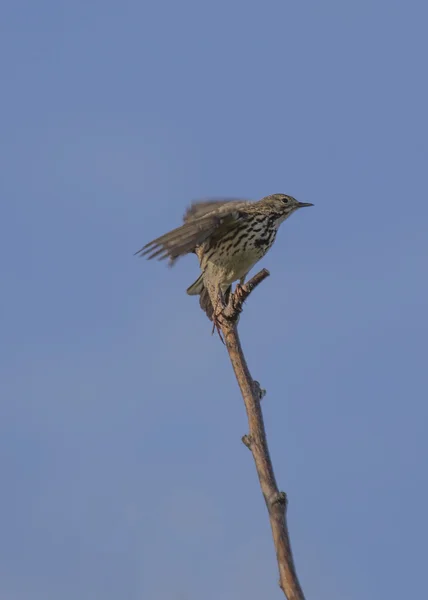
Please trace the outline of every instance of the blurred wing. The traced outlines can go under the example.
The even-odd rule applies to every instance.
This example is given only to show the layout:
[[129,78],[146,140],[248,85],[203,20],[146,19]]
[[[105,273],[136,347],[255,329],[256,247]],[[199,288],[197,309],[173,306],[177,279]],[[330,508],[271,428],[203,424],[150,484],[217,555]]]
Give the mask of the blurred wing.
[[190,218],[181,226],[150,242],[135,253],[150,259],[157,257],[160,261],[168,257],[172,265],[180,256],[194,251],[196,247],[200,245],[213,235],[220,237],[241,223],[245,218],[245,212],[241,212],[247,205],[246,201],[219,201],[211,204],[211,210],[207,210],[207,203],[196,203],[187,211],[193,211],[193,215],[199,214]]
[[192,203],[187,209],[185,213],[183,218],[184,222],[199,218],[205,215],[210,212],[217,210],[227,204],[232,210],[232,204],[241,204],[248,201],[244,199],[236,199],[234,198],[230,199],[224,198],[222,199],[210,199],[197,201]]

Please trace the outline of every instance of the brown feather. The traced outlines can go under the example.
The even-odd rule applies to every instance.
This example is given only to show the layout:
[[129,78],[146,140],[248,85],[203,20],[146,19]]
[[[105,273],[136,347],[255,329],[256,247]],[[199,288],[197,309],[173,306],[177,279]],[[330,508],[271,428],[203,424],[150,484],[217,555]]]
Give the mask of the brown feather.
[[[231,230],[242,220],[242,215],[237,209],[247,205],[246,201],[218,201],[205,203],[195,203],[188,210],[192,216],[181,226],[151,241],[134,254],[147,257],[148,259],[157,258],[161,260],[169,257],[171,265],[181,256],[192,252],[209,238],[213,236],[217,239]],[[218,207],[213,209],[213,203]],[[212,210],[207,210],[209,205]]]
[[187,209],[185,213],[183,218],[184,222],[188,222],[192,220],[200,218],[208,213],[221,207],[224,205],[228,204],[232,210],[232,203],[240,204],[249,200],[243,199],[228,199],[216,199],[202,200],[192,203]]

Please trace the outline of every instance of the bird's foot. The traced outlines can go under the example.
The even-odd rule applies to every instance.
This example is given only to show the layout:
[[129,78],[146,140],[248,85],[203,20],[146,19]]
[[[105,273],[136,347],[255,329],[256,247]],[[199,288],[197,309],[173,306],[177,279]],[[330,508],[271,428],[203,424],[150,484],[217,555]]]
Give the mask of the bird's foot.
[[243,312],[242,311],[242,305],[247,295],[247,290],[243,284],[238,283],[235,288],[233,292],[229,296],[227,305],[225,308],[225,314],[226,318],[234,318],[238,323],[239,317],[239,313]]
[[213,322],[212,335],[213,335],[215,330],[217,330],[218,335],[222,343],[225,344],[221,329],[221,323],[218,317],[219,315],[214,313],[213,316]]
[[242,301],[246,293],[245,284],[243,283],[238,283],[236,286],[233,294],[235,303],[243,302]]

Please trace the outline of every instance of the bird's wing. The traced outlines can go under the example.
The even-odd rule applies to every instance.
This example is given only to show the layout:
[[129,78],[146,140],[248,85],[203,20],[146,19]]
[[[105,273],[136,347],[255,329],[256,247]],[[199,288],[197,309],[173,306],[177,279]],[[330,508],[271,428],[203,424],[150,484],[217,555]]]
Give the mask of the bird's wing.
[[194,204],[194,209],[199,215],[189,219],[181,226],[150,242],[135,253],[151,259],[156,257],[161,260],[169,257],[171,265],[181,256],[194,251],[196,247],[203,243],[215,233],[216,238],[231,230],[245,219],[245,211],[241,212],[248,205],[248,201],[225,201],[220,205],[221,201],[217,201],[214,208],[211,202],[211,211],[203,210],[203,206],[207,208],[206,203]]
[[233,198],[229,199],[225,198],[221,198],[215,199],[200,200],[192,203],[187,209],[185,213],[183,219],[185,223],[203,216],[208,213],[223,207],[224,205],[228,205],[228,207],[232,208],[232,205],[238,203],[247,202],[247,199],[241,199]]

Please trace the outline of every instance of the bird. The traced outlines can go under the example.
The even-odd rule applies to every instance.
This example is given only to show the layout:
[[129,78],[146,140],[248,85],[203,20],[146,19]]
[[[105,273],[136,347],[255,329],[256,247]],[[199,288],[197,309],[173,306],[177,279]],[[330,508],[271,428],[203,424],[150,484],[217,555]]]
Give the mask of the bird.
[[196,254],[199,260],[201,273],[194,283],[186,290],[188,295],[199,295],[201,307],[210,319],[216,323],[216,313],[227,305],[233,282],[239,280],[239,285],[243,285],[250,270],[268,251],[274,243],[278,229],[283,222],[300,208],[313,206],[312,203],[300,202],[290,195],[275,193],[267,196],[258,201],[235,199],[223,199],[203,200],[192,203],[183,216],[184,224],[144,245],[135,255],[145,256],[149,259],[158,258],[158,260],[169,259],[170,267],[182,256],[192,253]]

